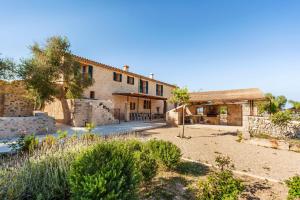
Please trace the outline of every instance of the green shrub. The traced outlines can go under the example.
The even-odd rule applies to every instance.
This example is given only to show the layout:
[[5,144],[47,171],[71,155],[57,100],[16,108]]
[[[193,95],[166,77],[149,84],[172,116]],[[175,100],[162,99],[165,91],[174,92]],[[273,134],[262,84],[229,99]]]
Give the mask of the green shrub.
[[72,197],[75,199],[130,199],[135,197],[137,187],[140,181],[140,174],[136,166],[132,153],[127,146],[119,142],[103,142],[90,149],[77,158],[72,165],[69,178],[70,182]]
[[132,152],[136,161],[136,165],[142,176],[142,181],[147,182],[151,181],[154,178],[157,173],[158,166],[156,160],[149,150],[145,144],[140,141],[136,140],[127,140],[125,143],[128,147],[130,151],[131,152]]
[[177,146],[170,142],[161,140],[151,140],[147,142],[147,149],[148,147],[150,151],[157,160],[166,167],[170,169],[174,169],[180,161],[181,156],[181,152],[179,148]]
[[291,200],[295,199],[299,199],[300,197],[300,176],[293,176],[295,177],[291,177],[288,181],[287,179],[286,183],[289,189],[288,194],[288,199],[292,199]]
[[200,180],[198,184],[198,190],[197,199],[200,200],[222,200],[227,199],[234,200],[238,199],[239,194],[244,190],[244,187],[240,180],[234,178],[233,174],[231,170],[232,166],[230,163],[230,158],[226,157],[219,156],[216,160],[219,171],[215,171],[211,173],[210,174],[206,180]]
[[48,148],[50,148],[55,145],[57,141],[56,137],[55,137],[52,135],[46,135],[46,136],[42,141],[42,146]]
[[292,120],[292,115],[290,111],[280,111],[276,113],[271,116],[271,122],[276,125],[280,127],[286,127]]
[[36,138],[34,134],[29,135],[25,135],[23,134],[17,139],[16,143],[9,145],[10,147],[13,151],[28,152],[30,153],[31,152],[36,148],[38,147],[39,142],[37,138]]
[[57,133],[58,135],[58,139],[63,139],[67,137],[68,133],[67,131],[58,130]]
[[85,128],[87,133],[93,133],[91,132],[95,129],[95,125],[92,123],[86,123],[86,124]]
[[15,172],[8,172],[0,178],[6,181],[5,186],[1,186],[0,195],[0,199],[41,199],[45,200],[60,199],[68,199],[70,195],[69,192],[68,176],[68,172],[70,168],[71,162],[74,158],[73,154],[66,154],[59,156],[48,156],[41,160],[37,161],[30,160],[26,162],[24,166],[19,169],[15,169]]

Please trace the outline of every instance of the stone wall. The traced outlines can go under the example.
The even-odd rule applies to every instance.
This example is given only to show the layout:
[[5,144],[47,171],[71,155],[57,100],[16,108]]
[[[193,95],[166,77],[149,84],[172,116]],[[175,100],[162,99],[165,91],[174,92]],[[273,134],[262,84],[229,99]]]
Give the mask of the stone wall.
[[282,128],[273,124],[268,117],[248,116],[244,116],[244,122],[243,120],[245,132],[250,134],[252,136],[263,134],[270,135],[268,136],[279,138],[287,138],[300,137],[300,122],[298,121],[294,121],[290,123],[287,127]]
[[22,117],[31,116],[33,115],[34,105],[32,101],[20,95],[12,94],[0,94],[0,117]]
[[44,111],[48,113],[48,115],[53,117],[59,122],[72,125],[78,127],[84,127],[88,123],[92,123],[96,125],[101,125],[117,123],[119,121],[114,118],[114,106],[112,101],[101,100],[83,99],[70,99],[61,101],[57,99],[51,103],[46,105]]
[[35,115],[34,116],[26,117],[0,117],[0,138],[7,138],[16,136],[22,134],[29,134],[33,133],[38,134],[46,134],[55,132],[55,120],[51,117],[50,117],[46,114],[41,112],[37,112],[33,114]]

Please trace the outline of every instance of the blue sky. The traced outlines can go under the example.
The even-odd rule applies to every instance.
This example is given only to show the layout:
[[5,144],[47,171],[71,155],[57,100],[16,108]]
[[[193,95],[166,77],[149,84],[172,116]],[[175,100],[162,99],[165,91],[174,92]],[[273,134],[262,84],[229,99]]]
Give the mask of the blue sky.
[[286,95],[289,99],[300,100],[300,1],[294,0],[238,0],[174,1],[145,0],[133,1],[65,1],[61,0],[37,1],[12,1],[1,1],[0,24],[0,54],[17,60],[31,55],[27,47],[34,42],[44,42],[46,38],[55,35],[67,36],[70,40],[73,53],[117,67],[127,64],[132,71],[146,75],[153,72],[157,79],[187,87],[192,91],[259,87],[265,92],[271,92],[277,95]]

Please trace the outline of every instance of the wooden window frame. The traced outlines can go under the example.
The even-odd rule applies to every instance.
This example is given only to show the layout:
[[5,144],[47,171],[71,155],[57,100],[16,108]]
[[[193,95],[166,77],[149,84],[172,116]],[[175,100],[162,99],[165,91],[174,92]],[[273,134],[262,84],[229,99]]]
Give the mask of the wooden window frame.
[[156,95],[159,96],[163,96],[163,85],[161,84],[156,84]]
[[134,102],[130,102],[130,108],[131,112],[132,110],[136,110],[136,103]]
[[134,77],[132,76],[127,76],[127,84],[134,85]]
[[149,85],[148,81],[140,79],[139,86],[139,93],[148,94],[149,92]]
[[146,109],[151,109],[151,100],[144,100],[144,103],[143,108]]
[[117,82],[122,82],[122,73],[113,72],[113,80]]
[[90,91],[90,99],[95,99],[95,91]]

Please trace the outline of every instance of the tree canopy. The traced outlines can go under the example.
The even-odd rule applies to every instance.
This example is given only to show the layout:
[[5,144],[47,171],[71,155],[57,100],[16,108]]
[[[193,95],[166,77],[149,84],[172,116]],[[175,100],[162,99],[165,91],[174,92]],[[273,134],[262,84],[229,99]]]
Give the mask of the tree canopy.
[[52,101],[55,97],[60,99],[71,98],[80,98],[84,89],[93,83],[92,77],[84,76],[81,74],[80,65],[73,57],[70,48],[70,43],[66,37],[55,36],[48,39],[47,40],[45,45],[41,45],[37,43],[29,47],[33,56],[28,59],[22,60],[18,74],[24,81],[27,88],[35,98],[36,103],[38,108],[42,108],[46,102]]
[[172,90],[172,96],[170,100],[170,102],[176,104],[181,105],[186,104],[188,103],[190,98],[188,90],[188,88],[184,87],[185,88],[180,88],[178,87]]
[[274,96],[270,93],[266,93],[265,96],[267,100],[267,101],[258,104],[259,113],[263,114],[261,113],[267,112],[273,114],[283,110],[287,102],[287,98],[286,97],[282,95],[278,96]]
[[0,58],[0,79],[3,80],[11,80],[16,78],[17,76],[17,66],[13,61],[13,60],[6,58]]

